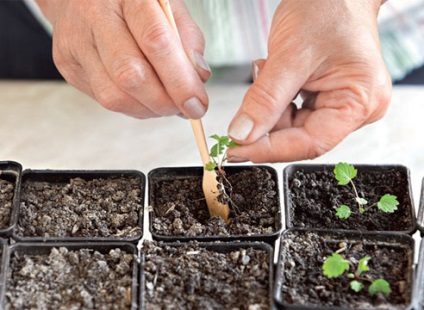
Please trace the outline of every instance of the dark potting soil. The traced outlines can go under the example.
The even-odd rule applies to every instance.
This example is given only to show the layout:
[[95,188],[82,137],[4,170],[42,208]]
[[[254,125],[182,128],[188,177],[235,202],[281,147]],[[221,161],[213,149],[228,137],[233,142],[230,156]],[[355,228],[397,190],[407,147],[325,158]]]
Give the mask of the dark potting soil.
[[71,179],[69,183],[64,184],[33,181],[24,182],[22,187],[21,200],[18,222],[18,235],[26,237],[131,237],[141,235],[141,228],[138,224],[139,220],[139,214],[142,210],[141,191],[141,179],[134,177],[111,177],[94,179],[89,181],[78,178]]
[[4,229],[10,226],[11,216],[13,205],[14,185],[15,184],[6,180],[0,179],[0,229]]
[[253,167],[252,169],[240,171],[226,176],[232,187],[226,191],[230,196],[230,224],[228,225],[218,216],[210,218],[202,188],[202,177],[185,178],[170,180],[161,180],[153,184],[155,194],[153,198],[153,228],[155,233],[167,236],[186,236],[190,237],[198,236],[235,235],[270,234],[278,231],[281,227],[281,217],[277,185],[269,171],[263,168]]
[[142,251],[145,256],[144,272],[145,276],[145,310],[162,309],[241,309],[254,309],[258,310],[270,308],[269,257],[266,251],[259,249],[249,248],[233,250],[227,253],[222,253],[212,250],[207,250],[195,243],[183,244],[174,247],[161,243],[145,242]]
[[130,309],[132,296],[132,267],[134,255],[125,252],[118,248],[111,250],[107,255],[89,249],[71,250],[62,247],[60,248],[52,248],[50,254],[44,255],[23,254],[15,252],[10,261],[8,274],[6,294],[6,309],[66,309],[70,310],[85,309]]
[[[292,227],[307,228],[340,229],[378,231],[406,231],[413,227],[413,220],[409,189],[406,175],[395,169],[379,170],[362,170],[358,167],[358,173],[353,181],[358,191],[359,196],[367,200],[369,205],[378,202],[384,194],[396,195],[399,202],[398,209],[392,213],[385,213],[374,207],[361,214],[359,210],[351,184],[339,186],[332,170],[315,171],[311,173],[300,170],[295,172],[288,185],[289,189],[288,198],[291,205],[290,211]],[[349,206],[352,212],[351,216],[347,219],[341,219],[336,216],[336,208],[343,204]]]
[[[363,240],[339,242],[330,242],[324,237],[311,232],[304,232],[299,234],[290,233],[283,240],[284,255],[283,274],[276,277],[284,276],[284,282],[281,288],[282,298],[286,304],[307,305],[319,305],[329,307],[340,307],[346,309],[405,309],[411,303],[412,275],[411,269],[413,257],[411,249],[406,246],[399,247],[382,244],[378,245],[367,240],[365,236]],[[338,253],[352,263],[349,272],[354,272],[359,260],[366,256],[372,257],[368,264],[370,270],[365,272],[361,276],[372,280],[383,278],[389,282],[392,291],[388,299],[381,293],[371,296],[367,292],[369,284],[365,281],[365,286],[358,294],[349,287],[350,280],[345,273],[342,277],[329,279],[323,275],[322,266],[325,258],[341,248],[346,248]]]

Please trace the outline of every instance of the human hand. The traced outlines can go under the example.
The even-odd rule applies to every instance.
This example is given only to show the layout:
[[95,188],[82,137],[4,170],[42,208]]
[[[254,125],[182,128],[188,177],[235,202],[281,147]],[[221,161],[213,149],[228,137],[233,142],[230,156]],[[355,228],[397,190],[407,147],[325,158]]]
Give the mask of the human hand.
[[[256,70],[259,74],[247,92],[240,108],[230,125],[228,135],[242,146],[228,150],[229,161],[240,162],[249,160],[253,162],[283,162],[310,159],[320,156],[334,147],[353,131],[381,118],[387,109],[391,93],[391,82],[382,58],[377,29],[377,16],[381,0],[330,0],[320,1],[298,0],[282,0],[275,14],[270,34],[267,59],[257,62]],[[300,90],[304,101],[300,110],[291,102]]]
[[157,1],[93,0],[64,0],[58,1],[38,0],[38,4],[53,26],[53,56],[56,66],[68,83],[94,98],[107,109],[140,118],[175,115],[181,113],[190,118],[197,119],[203,116],[207,109],[208,99],[203,83],[212,75],[209,68],[203,57],[204,47],[204,39],[200,30],[191,18],[183,0],[170,0],[181,40],[174,33]]

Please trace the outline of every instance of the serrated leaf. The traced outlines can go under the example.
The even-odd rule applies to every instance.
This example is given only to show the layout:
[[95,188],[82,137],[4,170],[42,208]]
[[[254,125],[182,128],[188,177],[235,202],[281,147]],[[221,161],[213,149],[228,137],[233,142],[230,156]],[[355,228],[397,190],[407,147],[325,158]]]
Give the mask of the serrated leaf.
[[356,201],[361,205],[366,205],[368,203],[367,200],[363,199],[365,198],[356,197]]
[[237,143],[231,140],[230,140],[228,144],[228,148],[237,147],[241,145]]
[[213,135],[209,137],[219,142],[220,140],[220,136],[216,134]]
[[396,196],[389,194],[384,194],[386,195],[382,196],[380,200],[377,204],[378,209],[379,209],[384,212],[389,213],[393,213],[396,209],[397,211],[397,205],[399,205],[399,203]]
[[336,166],[334,170],[335,177],[338,182],[338,185],[345,185],[349,183],[357,174],[357,169],[355,169],[353,165],[348,164],[348,163],[341,162],[336,165]]
[[228,145],[230,140],[228,136],[221,136],[219,140],[219,142],[223,145],[227,146]]
[[360,282],[356,280],[354,280],[350,282],[350,286],[353,291],[358,292],[362,290],[360,289],[362,289],[364,285]]
[[213,171],[216,167],[216,163],[214,162],[209,162],[205,165],[205,169],[209,171]]
[[359,260],[358,265],[358,269],[356,274],[359,276],[363,272],[365,272],[369,270],[368,262],[372,259],[371,258],[370,256],[367,256]]
[[351,211],[349,207],[345,205],[342,205],[337,208],[336,209],[336,216],[337,216],[342,219],[347,219],[351,215]]
[[329,278],[334,278],[339,276],[349,269],[349,262],[343,258],[340,254],[334,253],[333,252],[332,256],[326,258],[322,267],[324,275]]
[[370,286],[369,285],[368,291],[370,295],[374,295],[379,292],[383,293],[388,298],[391,292],[390,284],[384,279],[378,279],[374,281],[373,282]]
[[211,147],[210,154],[208,154],[212,157],[217,157],[222,154],[224,150],[224,146],[220,143],[217,143]]

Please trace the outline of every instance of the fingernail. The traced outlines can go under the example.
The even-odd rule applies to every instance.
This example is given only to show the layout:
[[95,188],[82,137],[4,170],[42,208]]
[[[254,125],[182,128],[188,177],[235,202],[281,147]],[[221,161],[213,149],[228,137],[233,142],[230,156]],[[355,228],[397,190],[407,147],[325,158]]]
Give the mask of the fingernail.
[[205,114],[206,110],[205,106],[196,98],[194,97],[187,100],[187,101],[183,103],[183,107],[187,114],[191,119],[199,119]]
[[252,119],[246,114],[240,114],[233,122],[230,126],[228,133],[230,137],[236,140],[242,141],[246,139],[249,135],[254,127],[254,123]]
[[194,51],[194,58],[197,65],[198,66],[204,70],[210,72],[211,74],[211,70],[210,67],[203,56],[203,55],[196,51]]
[[249,160],[244,158],[238,157],[229,157],[227,161],[229,162],[236,163],[245,162]]
[[252,76],[254,82],[257,78],[259,73],[259,68],[255,61],[253,61],[252,64]]

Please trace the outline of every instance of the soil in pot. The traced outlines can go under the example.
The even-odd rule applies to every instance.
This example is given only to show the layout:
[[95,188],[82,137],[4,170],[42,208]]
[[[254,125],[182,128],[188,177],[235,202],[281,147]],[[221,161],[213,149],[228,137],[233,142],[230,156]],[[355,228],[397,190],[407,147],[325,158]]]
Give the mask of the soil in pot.
[[145,258],[144,263],[144,283],[142,295],[142,301],[143,309],[247,309],[270,309],[271,305],[272,265],[272,251],[269,245],[258,243],[254,246],[248,243],[224,243],[218,244],[192,243],[170,244],[163,243],[145,242],[142,249]]
[[32,252],[26,247],[13,251],[8,265],[4,303],[5,309],[67,309],[71,310],[84,309],[137,309],[132,307],[133,297],[133,268],[134,254],[118,248],[113,248],[104,253],[93,249],[87,246],[77,249],[69,249],[65,247],[50,247],[47,252],[43,247],[45,254]]
[[[280,304],[290,308],[290,306],[317,307],[322,307],[342,309],[407,309],[411,302],[412,286],[413,242],[412,238],[406,235],[377,237],[377,236],[356,234],[357,237],[322,233],[308,231],[288,231],[282,236],[280,260],[277,271],[277,298]],[[372,296],[367,292],[369,283],[364,281],[365,287],[358,293],[353,291],[350,287],[350,280],[347,276],[347,272],[342,276],[330,279],[324,276],[322,268],[325,258],[330,256],[336,251],[351,263],[349,272],[354,272],[359,260],[367,256],[372,257],[368,264],[369,270],[361,275],[371,280],[382,278],[389,282],[392,291],[387,299],[381,292]]]
[[[298,228],[339,229],[369,231],[384,231],[413,232],[415,228],[415,216],[412,203],[409,180],[406,168],[398,166],[376,167],[364,165],[356,165],[358,172],[354,181],[360,197],[364,198],[368,201],[368,205],[378,202],[383,195],[387,194],[396,195],[399,202],[398,209],[392,213],[384,213],[375,207],[371,208],[364,213],[360,213],[351,184],[339,186],[333,172],[334,165],[326,165],[305,169],[296,169],[288,178],[285,174],[285,187],[288,211],[287,226]],[[336,208],[343,204],[350,206],[352,213],[348,219],[341,219],[336,216]]]
[[5,229],[10,226],[13,206],[13,200],[15,188],[15,182],[5,179],[0,173],[0,230]]
[[[198,168],[194,175],[181,175],[174,178],[149,178],[150,184],[150,204],[153,208],[151,226],[153,234],[164,236],[183,236],[187,237],[206,236],[244,236],[277,234],[281,228],[281,217],[277,178],[275,172],[267,167],[226,167],[226,177],[232,186],[226,190],[231,200],[230,205],[230,224],[228,225],[219,217],[210,217],[202,189],[202,168]],[[176,176],[179,170],[175,171]]]
[[40,181],[35,176],[34,180],[29,177],[22,182],[21,199],[16,236],[21,237],[66,238],[85,238],[89,237],[102,238],[134,238],[142,235],[142,229],[139,220],[143,205],[143,195],[140,177],[112,175],[103,177],[99,176],[95,178],[85,179],[77,176],[63,182]]

